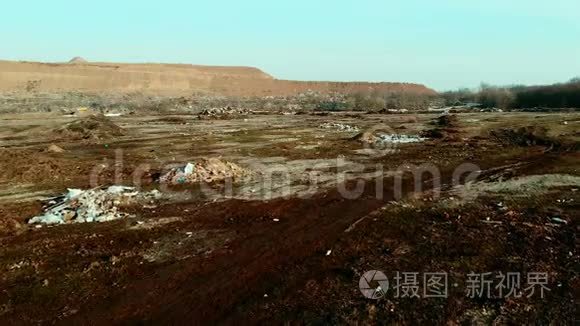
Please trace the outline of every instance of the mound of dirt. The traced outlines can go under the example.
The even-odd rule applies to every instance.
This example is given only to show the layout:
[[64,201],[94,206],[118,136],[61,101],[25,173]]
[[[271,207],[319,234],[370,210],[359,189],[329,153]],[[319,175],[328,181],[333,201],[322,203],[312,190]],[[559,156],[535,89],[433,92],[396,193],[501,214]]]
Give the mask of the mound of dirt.
[[432,124],[438,126],[438,127],[453,128],[458,128],[459,124],[457,115],[453,114],[451,115],[447,114],[438,117],[432,121]]
[[67,63],[72,64],[77,64],[88,63],[88,61],[81,57],[78,56],[73,58]]
[[374,135],[375,134],[371,131],[366,131],[358,134],[354,136],[351,140],[367,144],[372,144],[378,141],[378,137]]
[[115,137],[124,135],[125,134],[123,129],[114,123],[108,118],[102,115],[96,115],[94,116],[90,116],[73,121],[60,128],[54,130],[53,133],[58,137],[62,137],[68,140],[100,140],[111,139]]
[[528,126],[515,129],[505,128],[497,129],[490,131],[490,135],[496,140],[501,143],[517,146],[534,146],[538,145],[542,146],[546,145],[549,146],[554,142],[547,135],[548,130],[546,128],[538,126]]
[[51,146],[50,144],[46,150],[47,152],[58,153],[62,153],[66,151],[62,148],[54,144],[51,144]]
[[495,140],[505,145],[526,147],[535,146],[543,146],[547,148],[546,151],[578,151],[580,148],[580,144],[576,142],[550,137],[546,128],[541,126],[527,126],[515,129],[511,128],[503,128],[490,131],[490,136]]
[[460,132],[460,128],[458,118],[456,115],[445,114],[434,119],[430,124],[436,127],[431,129],[425,130],[421,133],[422,138],[423,137],[434,139],[439,139],[447,141],[456,141],[459,139],[458,135]]
[[180,184],[203,182],[210,183],[227,179],[235,180],[245,175],[249,174],[249,171],[232,162],[225,161],[215,158],[211,158],[207,159],[202,159],[198,162],[190,163],[182,167],[174,168],[159,178],[161,183]]

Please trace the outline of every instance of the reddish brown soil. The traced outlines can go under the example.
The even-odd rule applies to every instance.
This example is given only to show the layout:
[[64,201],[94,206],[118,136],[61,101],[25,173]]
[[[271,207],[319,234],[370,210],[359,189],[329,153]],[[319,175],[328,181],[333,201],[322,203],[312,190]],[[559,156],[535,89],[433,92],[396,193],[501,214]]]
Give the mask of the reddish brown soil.
[[[389,314],[387,308],[391,301],[383,301],[374,308],[380,312],[368,316],[367,307],[376,304],[362,299],[356,289],[360,268],[371,267],[393,270],[423,270],[452,268],[457,257],[471,257],[454,273],[466,272],[465,268],[505,270],[509,265],[502,265],[503,261],[514,254],[522,257],[527,264],[511,266],[517,269],[538,267],[547,247],[543,243],[532,244],[542,233],[532,236],[516,225],[494,228],[476,224],[484,214],[480,207],[463,210],[464,220],[450,223],[445,214],[435,211],[418,214],[413,210],[401,213],[379,229],[371,219],[362,221],[352,233],[343,233],[352,223],[393,199],[387,182],[384,199],[378,201],[374,194],[374,184],[367,184],[366,195],[356,200],[346,200],[334,190],[308,199],[280,199],[267,202],[229,201],[207,205],[195,202],[164,206],[155,211],[140,212],[146,218],[182,216],[184,221],[147,232],[123,231],[126,220],[103,224],[88,229],[78,225],[30,231],[18,236],[2,239],[5,259],[13,255],[32,258],[41,254],[44,259],[42,265],[33,267],[37,272],[3,284],[8,301],[15,306],[14,311],[3,316],[7,321],[60,320],[76,323],[142,322],[153,323],[262,322],[275,321],[339,322],[349,320],[408,320],[415,317],[426,322],[436,317],[438,321],[452,320],[474,302],[410,302],[398,307],[397,314]],[[207,253],[171,263],[141,264],[131,253],[176,230],[224,230],[233,237],[225,245]],[[552,248],[566,253],[574,243],[569,241],[575,227],[571,225],[554,237],[559,246]],[[544,264],[563,280],[571,277],[569,267],[549,260]],[[532,157],[531,171],[538,170],[551,158],[543,156]],[[557,310],[551,304],[536,313],[546,310],[568,317],[570,307]],[[359,313],[344,309],[345,301],[364,310]],[[553,295],[565,297],[556,300],[568,300],[569,292],[559,290]],[[523,212],[536,209],[537,205],[521,208]],[[331,257],[325,257],[325,251],[333,249]],[[567,213],[571,219],[577,208]],[[509,232],[517,236],[510,240]]]
[[[167,204],[152,208],[134,207],[128,210],[139,217],[104,223],[67,225],[55,227],[30,228],[18,224],[41,211],[38,202],[5,204],[0,209],[3,219],[0,236],[0,324],[278,324],[287,322],[312,324],[379,323],[464,324],[489,323],[484,311],[488,312],[493,320],[518,324],[574,324],[575,294],[579,292],[577,239],[580,193],[568,187],[530,196],[484,196],[462,207],[445,207],[430,199],[431,180],[426,179],[422,193],[414,192],[412,176],[406,175],[403,182],[404,201],[393,204],[392,179],[386,178],[381,197],[376,197],[375,182],[367,181],[364,194],[355,200],[346,199],[334,189],[323,191],[310,198],[283,198],[266,201],[227,200],[220,202],[193,200]],[[464,161],[476,164],[484,171],[479,178],[487,180],[548,173],[576,173],[580,156],[577,152],[546,152],[544,147],[503,147],[485,138],[465,141],[435,141],[403,149],[399,154],[375,159],[373,163],[383,163],[387,170],[406,164],[434,163],[441,168],[443,189],[447,191],[452,170]],[[389,295],[379,301],[365,299],[358,290],[358,280],[364,272],[372,269],[384,270],[391,276],[396,271],[446,271],[460,286],[451,290],[449,299],[430,300],[398,299]],[[463,292],[466,273],[473,272],[547,272],[550,276],[550,292],[546,298],[493,299],[468,299]],[[83,186],[90,160],[75,155],[74,146],[65,146],[67,152],[58,154],[29,149],[5,149],[0,160],[6,170],[34,171],[34,164],[25,159],[31,157],[53,166],[45,172],[56,177],[52,184]],[[9,172],[13,183],[38,182],[43,178]],[[337,155],[353,142],[330,142],[329,155]],[[113,153],[99,145],[90,145],[87,151],[111,159]],[[127,176],[141,157],[128,157],[122,174]],[[550,226],[550,217],[565,219],[566,224]],[[151,228],[143,227],[160,221],[168,221]],[[508,209],[497,208],[502,201]],[[510,169],[517,162],[522,168]],[[485,223],[487,217],[496,223]]]
[[416,94],[436,94],[434,91],[422,85],[403,83],[330,82],[310,82],[278,80],[256,68],[250,67],[227,67],[169,64],[139,64],[93,63],[55,64],[28,62],[0,61],[0,91],[74,91],[126,93],[139,91],[146,94],[163,95],[189,95],[193,92],[200,91],[226,95],[249,96],[292,95],[309,91],[352,93],[358,91],[368,91],[372,89],[383,92],[406,92]]

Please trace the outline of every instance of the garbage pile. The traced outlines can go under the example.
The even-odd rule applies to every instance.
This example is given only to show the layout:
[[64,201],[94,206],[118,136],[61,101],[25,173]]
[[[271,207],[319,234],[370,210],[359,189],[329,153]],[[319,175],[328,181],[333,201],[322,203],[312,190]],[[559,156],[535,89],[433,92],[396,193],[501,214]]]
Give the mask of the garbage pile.
[[320,125],[319,128],[326,129],[334,129],[339,131],[350,132],[358,132],[361,130],[357,127],[346,124],[338,123],[327,122]]
[[397,134],[393,134],[375,133],[367,131],[357,135],[352,139],[364,144],[375,145],[379,145],[387,143],[412,143],[421,142],[426,140],[426,138],[416,135]]
[[137,192],[134,187],[116,186],[111,186],[105,189],[101,188],[95,188],[87,190],[75,189],[68,189],[67,193],[61,196],[49,199],[44,210],[44,214],[32,218],[27,222],[30,224],[64,224],[94,222],[103,222],[110,221],[130,216],[130,215],[119,211],[119,207],[137,203],[153,202],[161,198],[161,193],[156,190],[148,192]]
[[109,119],[109,118],[102,115],[92,115],[71,122],[59,128],[53,130],[54,136],[66,138],[68,140],[97,140],[110,139],[115,137],[124,135],[124,130]]
[[201,182],[210,183],[227,179],[235,180],[250,173],[249,171],[232,162],[225,161],[215,158],[210,158],[208,159],[202,159],[198,162],[188,163],[184,166],[174,168],[159,178],[161,183],[178,184],[184,184]]
[[457,128],[459,126],[458,122],[458,118],[456,114],[448,115],[450,114],[446,114],[438,117],[432,121],[432,124],[441,127],[453,128]]
[[220,119],[229,118],[237,116],[243,116],[248,115],[253,113],[253,111],[245,108],[240,108],[228,106],[221,108],[215,108],[205,109],[198,114],[199,119]]
[[413,143],[425,141],[427,139],[416,135],[394,134],[381,134],[377,135],[378,140],[376,141],[383,143]]

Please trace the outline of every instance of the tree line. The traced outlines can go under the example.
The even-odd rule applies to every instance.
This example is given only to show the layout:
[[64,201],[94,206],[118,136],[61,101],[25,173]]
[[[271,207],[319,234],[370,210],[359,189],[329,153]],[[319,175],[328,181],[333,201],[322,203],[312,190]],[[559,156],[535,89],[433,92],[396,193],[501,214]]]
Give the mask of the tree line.
[[499,87],[486,84],[482,84],[479,90],[475,91],[463,89],[441,93],[446,106],[450,106],[459,105],[471,102],[480,104],[484,108],[516,109],[533,108],[580,108],[580,78],[574,78],[567,82],[550,85],[538,86],[519,86]]

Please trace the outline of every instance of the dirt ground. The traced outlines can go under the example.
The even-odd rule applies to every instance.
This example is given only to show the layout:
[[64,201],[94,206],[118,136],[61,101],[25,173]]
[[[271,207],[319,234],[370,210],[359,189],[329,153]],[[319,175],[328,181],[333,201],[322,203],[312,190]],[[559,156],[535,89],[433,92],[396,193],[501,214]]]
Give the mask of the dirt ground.
[[[263,324],[281,323],[320,324],[574,324],[577,320],[577,299],[580,292],[578,239],[580,208],[580,113],[493,113],[458,114],[453,126],[438,127],[435,115],[336,113],[325,115],[248,115],[234,119],[202,120],[193,115],[160,116],[135,114],[108,118],[107,127],[118,126],[114,133],[98,133],[98,125],[71,136],[69,127],[87,126],[73,121],[79,118],[54,113],[0,114],[0,323],[5,324],[121,324],[174,324],[178,323]],[[140,191],[160,190],[164,198],[153,205],[132,205],[123,209],[133,216],[109,222],[56,225],[31,225],[26,222],[43,211],[42,200],[65,193],[67,188],[87,189],[103,185],[133,185]],[[449,279],[449,293],[443,298],[413,298],[396,296],[391,287],[378,301],[364,297],[359,288],[361,276],[368,270],[384,271],[392,285],[397,272],[445,272]],[[501,297],[492,295],[472,298],[466,294],[469,273],[546,273],[548,277],[546,295]],[[231,184],[215,182],[202,189],[197,184],[161,185],[158,177],[172,168],[214,157],[236,164],[251,172]],[[415,136],[421,141],[377,146],[358,142],[354,128],[320,128],[324,123],[340,123],[363,131]],[[468,166],[474,178],[457,178],[458,168]],[[413,165],[434,168],[436,173],[414,173]],[[421,139],[435,130],[444,137]],[[531,125],[546,128],[537,135]]]

